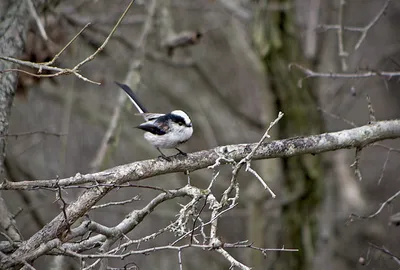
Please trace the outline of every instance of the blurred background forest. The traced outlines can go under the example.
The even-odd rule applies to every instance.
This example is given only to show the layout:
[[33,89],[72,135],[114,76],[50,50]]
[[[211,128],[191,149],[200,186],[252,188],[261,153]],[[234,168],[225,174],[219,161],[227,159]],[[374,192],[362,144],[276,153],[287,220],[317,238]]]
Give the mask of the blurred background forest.
[[[378,120],[400,118],[400,95],[398,78],[376,77],[335,79],[317,77],[303,80],[301,89],[297,82],[307,75],[289,64],[296,63],[316,71],[330,73],[376,71],[395,71],[400,69],[400,1],[356,0],[351,1],[313,0],[274,1],[260,0],[156,0],[156,8],[144,49],[136,47],[153,1],[137,1],[133,6],[106,47],[94,60],[81,68],[81,73],[92,80],[101,82],[101,87],[70,76],[37,79],[21,73],[10,119],[10,134],[42,132],[9,137],[6,150],[6,166],[8,177],[13,181],[60,178],[105,169],[121,164],[157,157],[159,153],[143,139],[142,132],[134,128],[142,120],[128,103],[124,103],[121,117],[104,160],[98,165],[94,161],[119,101],[121,91],[113,81],[138,85],[137,94],[150,111],[164,113],[178,108],[188,112],[194,124],[194,136],[181,150],[192,152],[228,144],[257,142],[280,110],[286,115],[272,131],[272,140],[340,130],[369,124],[368,94]],[[358,165],[363,181],[354,172],[355,150],[343,150],[316,156],[308,155],[286,159],[261,160],[254,163],[257,170],[277,194],[277,199],[272,199],[249,174],[239,174],[240,197],[238,206],[221,217],[218,232],[225,241],[233,242],[247,239],[259,246],[267,248],[299,248],[301,252],[269,252],[266,257],[254,250],[240,249],[231,251],[234,257],[255,269],[399,269],[399,263],[391,257],[371,247],[370,243],[387,248],[391,253],[400,255],[398,228],[389,223],[389,217],[398,211],[400,205],[395,201],[375,218],[362,220],[348,218],[350,214],[369,215],[398,190],[398,139],[362,149]],[[56,62],[59,67],[70,67],[83,60],[100,46],[128,4],[128,0],[84,0],[78,1],[59,1],[57,7],[39,11],[50,41],[44,42],[35,23],[31,23],[23,59],[42,63],[52,58],[87,22],[92,23]],[[17,213],[16,222],[26,239],[61,212],[53,191],[37,190],[33,191],[7,191],[2,194],[11,212]],[[109,193],[101,202],[124,200],[140,195],[141,200],[127,205],[91,211],[90,218],[108,226],[114,226],[133,208],[144,207],[157,193],[152,189],[122,188]],[[137,239],[169,225],[187,198],[165,202],[129,235]],[[228,269],[230,264],[217,254],[188,248],[183,254],[183,269]],[[147,255],[130,257],[141,269],[179,269],[177,258],[168,250]],[[141,184],[175,190],[188,182],[184,174],[170,174],[146,180]],[[193,35],[194,45],[169,51],[165,41],[184,31]],[[210,170],[199,170],[191,174],[192,185],[207,188],[212,176]],[[225,168],[217,180],[215,194],[221,194],[230,181],[230,168]],[[45,256],[33,264],[38,269],[56,269],[53,256]],[[170,232],[143,246],[157,246],[170,241],[175,236]],[[139,77],[128,76],[129,71],[143,53]],[[79,265],[74,259],[67,259],[62,269],[78,269]],[[71,188],[64,197],[71,202],[82,192]],[[365,37],[355,49],[363,33],[352,28],[368,26]],[[110,259],[110,266],[121,267],[126,263]],[[0,12],[5,11],[9,1],[2,0]],[[338,29],[342,30],[342,44],[338,38]]]

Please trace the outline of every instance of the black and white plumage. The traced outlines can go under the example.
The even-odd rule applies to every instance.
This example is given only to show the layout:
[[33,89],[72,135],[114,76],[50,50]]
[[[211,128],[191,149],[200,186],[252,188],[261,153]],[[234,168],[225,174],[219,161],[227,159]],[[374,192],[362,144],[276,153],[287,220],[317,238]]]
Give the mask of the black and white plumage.
[[156,147],[163,157],[168,158],[161,152],[160,148],[171,149],[175,148],[177,150],[182,154],[187,155],[176,147],[189,140],[193,133],[193,128],[191,120],[187,114],[181,110],[175,110],[167,114],[149,113],[139,100],[131,89],[127,85],[116,82],[119,87],[124,90],[136,108],[146,121],[138,126],[136,127],[145,131],[144,138],[151,144]]

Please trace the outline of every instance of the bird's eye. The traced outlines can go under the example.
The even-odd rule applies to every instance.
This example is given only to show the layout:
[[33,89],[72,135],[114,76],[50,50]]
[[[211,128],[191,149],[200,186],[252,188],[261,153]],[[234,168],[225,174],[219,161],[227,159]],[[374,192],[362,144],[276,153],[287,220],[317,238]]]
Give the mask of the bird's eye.
[[178,125],[181,126],[184,124],[181,122],[179,122]]

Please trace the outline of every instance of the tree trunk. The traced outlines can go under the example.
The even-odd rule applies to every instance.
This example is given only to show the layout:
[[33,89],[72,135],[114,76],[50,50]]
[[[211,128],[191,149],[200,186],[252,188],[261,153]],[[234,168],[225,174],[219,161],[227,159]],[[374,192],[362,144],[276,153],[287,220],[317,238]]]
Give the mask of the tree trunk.
[[[299,87],[299,80],[304,76],[288,69],[290,63],[298,63],[303,65],[310,66],[303,56],[295,25],[294,12],[286,10],[282,11],[267,11],[266,6],[266,1],[262,1],[256,14],[253,38],[260,55],[263,60],[270,83],[270,88],[275,93],[278,110],[285,112],[285,116],[279,123],[279,137],[284,138],[319,133],[322,129],[323,124],[320,115],[317,110],[317,99],[312,90],[312,86],[306,81],[301,82],[303,87]],[[319,156],[305,155],[283,160],[284,175],[283,180],[283,199],[295,198],[281,205],[282,215],[282,220],[279,245],[288,248],[298,248],[299,252],[281,252],[272,269],[311,269],[317,236],[317,212],[320,205],[323,192],[321,161]]]
[[[3,2],[1,6],[5,12],[1,14],[0,25],[0,55],[3,56],[18,58],[22,53],[24,49],[27,30],[30,17],[28,1],[12,1],[8,2]],[[9,121],[11,109],[13,102],[17,80],[17,73],[6,70],[17,67],[12,63],[0,59],[0,71],[6,71],[0,74],[0,178],[2,182],[6,177],[6,173],[4,161],[5,157],[6,140],[8,132]],[[10,212],[0,192],[0,226],[13,241],[21,241],[22,237]],[[40,11],[49,1],[42,0],[32,1]]]
[[[26,35],[26,25],[29,17],[27,1],[14,1],[9,7],[7,11],[2,17],[0,27],[0,55],[4,56],[17,57],[22,53],[24,46],[24,38]],[[8,128],[10,112],[13,101],[17,79],[17,72],[5,72],[0,75],[0,85],[1,89],[0,94],[0,172],[1,182],[5,177],[5,169],[4,165],[6,141],[6,137],[8,132]],[[22,238],[17,228],[14,220],[11,216],[3,199],[0,192],[0,214],[1,226],[13,240],[21,242]],[[7,70],[15,67],[15,64],[0,60],[0,70]]]

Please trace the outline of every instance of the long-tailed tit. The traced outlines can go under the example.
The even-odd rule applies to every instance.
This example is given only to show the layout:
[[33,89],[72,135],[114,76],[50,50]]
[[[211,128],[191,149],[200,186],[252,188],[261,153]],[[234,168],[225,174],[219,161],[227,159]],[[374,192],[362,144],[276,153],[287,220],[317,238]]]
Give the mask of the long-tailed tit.
[[120,88],[124,90],[136,108],[146,121],[138,126],[136,127],[145,131],[144,138],[160,152],[162,157],[168,160],[169,158],[161,152],[160,148],[170,149],[174,148],[179,151],[180,154],[186,155],[187,154],[177,148],[177,146],[189,140],[193,133],[193,129],[191,120],[187,114],[181,110],[175,110],[167,114],[151,113],[148,112],[138,99],[132,90],[126,85],[115,82]]

